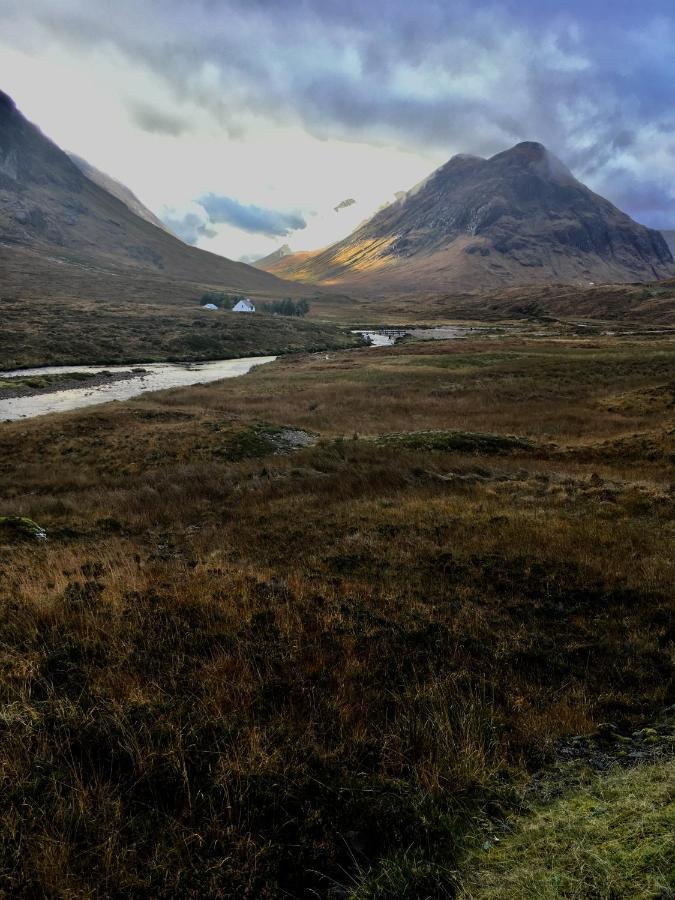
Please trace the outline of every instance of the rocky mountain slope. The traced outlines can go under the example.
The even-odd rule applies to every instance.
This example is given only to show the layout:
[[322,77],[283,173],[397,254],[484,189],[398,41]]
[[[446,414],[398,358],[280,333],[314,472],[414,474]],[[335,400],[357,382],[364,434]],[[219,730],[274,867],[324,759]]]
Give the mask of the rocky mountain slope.
[[69,157],[86,177],[120,200],[134,213],[154,225],[170,233],[170,231],[158,217],[142,203],[134,193],[122,183],[98,169],[81,157],[73,153],[68,153]]
[[637,282],[665,278],[675,273],[672,255],[661,233],[642,226],[579,182],[564,164],[539,143],[525,142],[487,159],[463,155],[455,156],[419,185],[377,213],[345,239],[318,252],[289,255],[265,264],[266,270],[287,278],[366,289],[469,289],[497,287],[506,284],[544,283]]
[[286,257],[292,255],[293,252],[288,244],[284,244],[278,249],[252,263],[254,267],[264,270],[268,267],[282,260]]
[[13,248],[27,249],[44,257],[77,262],[97,269],[152,272],[170,279],[181,279],[264,296],[306,295],[308,289],[282,283],[275,277],[252,267],[187,245],[151,221],[129,202],[130,191],[116,189],[111,193],[109,184],[102,186],[100,177],[87,173],[20,113],[9,96],[0,91],[0,249],[4,258],[11,254]]

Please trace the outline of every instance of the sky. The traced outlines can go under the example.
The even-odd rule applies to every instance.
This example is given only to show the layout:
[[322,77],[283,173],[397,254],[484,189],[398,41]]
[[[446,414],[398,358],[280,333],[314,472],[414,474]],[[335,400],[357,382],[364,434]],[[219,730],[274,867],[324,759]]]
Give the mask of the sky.
[[345,235],[401,190],[408,190],[457,152],[489,156],[523,140],[539,140],[564,161],[581,180],[647,226],[675,228],[675,5],[672,0],[569,0],[565,3],[542,0],[209,0],[0,0],[0,87],[14,98],[20,110],[63,148],[75,152],[128,187],[186,241],[235,259],[253,260],[287,243],[295,250],[320,248]]

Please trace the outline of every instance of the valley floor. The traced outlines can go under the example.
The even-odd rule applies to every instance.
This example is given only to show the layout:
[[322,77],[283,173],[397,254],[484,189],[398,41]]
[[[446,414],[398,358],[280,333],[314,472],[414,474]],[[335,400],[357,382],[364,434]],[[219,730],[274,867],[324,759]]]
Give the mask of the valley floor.
[[[672,701],[674,346],[666,337],[502,336],[287,357],[239,379],[155,394],[86,411],[0,425],[0,515],[28,516],[48,532],[45,542],[24,525],[0,520],[0,773],[0,896],[99,897],[562,897],[657,897],[673,892],[669,755],[629,758],[630,767],[557,785],[556,755],[567,741],[612,725],[619,739],[654,722]],[[577,879],[580,844],[598,848],[586,881]],[[631,857],[629,843],[648,834],[650,855]],[[538,800],[526,799],[539,778]]]
[[[262,314],[259,310],[253,315],[201,309],[200,300],[205,291],[223,287],[186,281],[137,270],[102,270],[63,258],[50,257],[0,244],[0,371],[50,365],[102,365],[227,359],[354,347],[360,341],[346,329],[320,321]],[[255,296],[256,304],[279,298]]]

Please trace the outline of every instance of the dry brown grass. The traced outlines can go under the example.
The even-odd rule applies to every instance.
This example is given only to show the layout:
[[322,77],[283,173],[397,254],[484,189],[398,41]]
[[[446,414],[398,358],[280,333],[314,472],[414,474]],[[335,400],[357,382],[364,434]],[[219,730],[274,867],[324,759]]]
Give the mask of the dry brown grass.
[[[287,359],[241,379],[154,395],[89,411],[0,426],[0,512],[29,515],[49,530],[49,542],[0,547],[0,688],[2,701],[0,887],[9,896],[326,896],[393,853],[415,852],[417,858],[452,868],[475,811],[506,803],[508,781],[545,758],[558,736],[587,730],[601,720],[637,723],[668,702],[673,570],[672,542],[670,346],[666,343],[505,341],[405,347]],[[317,433],[317,445],[280,455],[271,426],[293,426]],[[528,437],[526,446],[487,442],[457,451],[455,431]],[[442,430],[450,443],[430,449],[418,432]],[[404,444],[379,438],[404,433]]]

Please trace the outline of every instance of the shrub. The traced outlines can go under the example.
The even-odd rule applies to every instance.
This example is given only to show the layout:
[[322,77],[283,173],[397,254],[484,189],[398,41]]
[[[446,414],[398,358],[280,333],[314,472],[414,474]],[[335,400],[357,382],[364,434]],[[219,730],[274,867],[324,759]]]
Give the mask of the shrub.
[[280,315],[296,317],[304,317],[309,311],[309,304],[307,300],[303,298],[296,302],[289,298],[284,299],[267,303],[263,305],[263,311],[270,313]]

